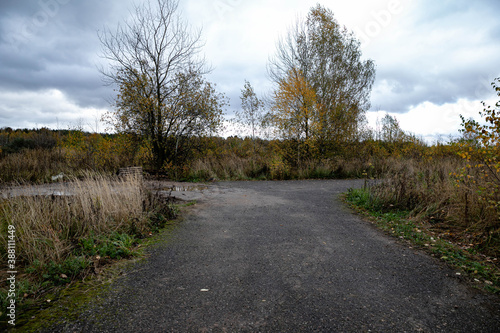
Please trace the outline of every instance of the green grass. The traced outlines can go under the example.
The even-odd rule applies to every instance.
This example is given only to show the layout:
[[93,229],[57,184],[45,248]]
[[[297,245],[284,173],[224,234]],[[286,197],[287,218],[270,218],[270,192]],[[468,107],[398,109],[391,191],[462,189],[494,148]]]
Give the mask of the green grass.
[[80,239],[80,249],[76,252],[86,256],[94,256],[107,257],[111,259],[115,259],[128,258],[134,254],[133,247],[138,244],[134,235],[129,235],[125,233],[115,233],[105,237],[96,237],[92,235],[86,238]]
[[[18,311],[30,307],[39,302],[41,298],[45,298],[43,294],[52,293],[57,293],[59,288],[80,280],[95,273],[96,262],[103,264],[110,264],[118,260],[138,255],[137,247],[140,242],[133,235],[114,233],[109,235],[96,237],[92,236],[80,240],[80,246],[73,251],[64,261],[60,262],[48,261],[50,262],[43,262],[36,260],[28,266],[22,269],[22,274],[17,276],[16,296],[15,298]],[[1,306],[4,310],[7,305],[7,289],[0,289]],[[0,320],[5,320],[3,313]]]
[[500,293],[500,271],[499,267],[476,254],[474,250],[469,249],[465,250],[458,245],[441,238],[433,232],[428,224],[410,217],[410,211],[398,210],[390,206],[386,207],[367,189],[350,189],[345,196],[345,201],[360,213],[369,218],[375,225],[389,234],[400,239],[408,241],[414,246],[424,249],[433,256],[438,258],[450,265],[452,267],[460,270],[473,282],[475,286],[486,290],[493,293]]

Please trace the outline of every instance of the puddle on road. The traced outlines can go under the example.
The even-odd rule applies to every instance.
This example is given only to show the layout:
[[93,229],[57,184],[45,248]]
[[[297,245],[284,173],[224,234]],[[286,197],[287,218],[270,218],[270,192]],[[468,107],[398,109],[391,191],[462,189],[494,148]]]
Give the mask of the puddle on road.
[[208,188],[208,186],[204,185],[188,185],[186,186],[172,186],[172,190],[175,191],[200,191],[207,190]]
[[162,186],[160,189],[163,191],[184,192],[189,192],[193,191],[200,192],[207,190],[210,188],[206,185],[202,185],[196,184],[198,185],[174,185]]
[[178,200],[189,201],[198,200],[205,197],[206,194],[209,193],[209,186],[205,185],[197,184],[190,185],[178,184],[171,184],[169,185],[165,184],[159,188],[155,188],[154,191],[159,194],[166,197],[171,197]]
[[70,196],[71,194],[66,192],[60,191],[55,191],[51,193],[51,195],[58,196]]
[[49,188],[39,188],[33,187],[29,188],[23,187],[18,188],[13,188],[5,190],[0,193],[0,198],[5,199],[16,197],[22,197],[49,196],[71,196],[74,194],[69,191]]

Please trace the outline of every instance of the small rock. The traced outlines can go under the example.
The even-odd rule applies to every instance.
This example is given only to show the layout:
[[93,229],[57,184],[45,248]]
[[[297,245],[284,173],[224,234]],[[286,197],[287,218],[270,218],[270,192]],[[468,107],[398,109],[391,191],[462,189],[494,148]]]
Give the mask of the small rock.
[[51,177],[52,181],[60,180],[64,178],[65,174],[64,176],[64,173],[60,173],[60,174]]

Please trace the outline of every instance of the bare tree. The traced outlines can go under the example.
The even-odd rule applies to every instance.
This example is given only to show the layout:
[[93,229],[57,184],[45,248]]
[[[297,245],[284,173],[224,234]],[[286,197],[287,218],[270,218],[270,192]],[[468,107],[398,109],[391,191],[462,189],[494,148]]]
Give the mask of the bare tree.
[[147,139],[152,148],[156,168],[160,169],[168,159],[177,158],[179,151],[179,145],[191,136],[212,133],[222,122],[222,107],[225,103],[223,95],[215,92],[212,85],[203,79],[203,75],[209,72],[206,67],[204,58],[200,56],[203,45],[201,41],[201,30],[192,31],[185,21],[178,15],[178,0],[151,0],[140,6],[136,6],[131,19],[112,32],[108,27],[98,34],[102,45],[102,58],[109,60],[109,66],[100,70],[107,83],[118,85],[119,89],[115,109],[110,116],[118,130],[133,132]]
[[263,127],[263,123],[264,111],[263,112],[264,103],[257,96],[254,90],[249,81],[245,80],[244,89],[241,90],[241,97],[240,95],[242,110],[236,111],[236,118],[239,123],[244,126],[249,126],[251,130],[252,135],[251,136],[252,140],[255,140],[256,134],[259,129]]

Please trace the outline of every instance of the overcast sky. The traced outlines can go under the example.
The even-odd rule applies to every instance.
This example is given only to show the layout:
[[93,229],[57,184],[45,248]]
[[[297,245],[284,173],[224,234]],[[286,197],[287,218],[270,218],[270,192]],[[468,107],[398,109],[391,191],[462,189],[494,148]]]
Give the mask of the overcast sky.
[[[270,86],[266,71],[267,59],[274,54],[276,42],[298,18],[305,18],[310,8],[318,3],[332,10],[340,24],[355,32],[361,42],[364,59],[373,59],[376,65],[376,79],[372,94],[372,107],[367,116],[372,127],[376,127],[376,119],[388,112],[399,120],[403,129],[424,137],[431,141],[440,136],[457,135],[460,124],[460,115],[477,117],[481,100],[495,101],[493,91],[490,85],[494,78],[500,76],[500,19],[500,0],[353,0],[295,1],[275,0],[180,0],[180,7],[183,17],[194,27],[202,27],[205,44],[204,51],[207,61],[215,68],[208,79],[217,84],[217,88],[230,98],[231,106],[226,109],[229,117],[240,105],[239,94],[247,78],[261,96],[269,92]],[[27,128],[39,128],[44,126],[63,129],[83,125],[86,129],[103,131],[106,125],[96,123],[101,114],[109,110],[114,88],[103,85],[97,66],[104,61],[99,57],[100,47],[97,31],[106,26],[111,28],[128,17],[133,4],[142,0],[0,0],[0,127]]]

